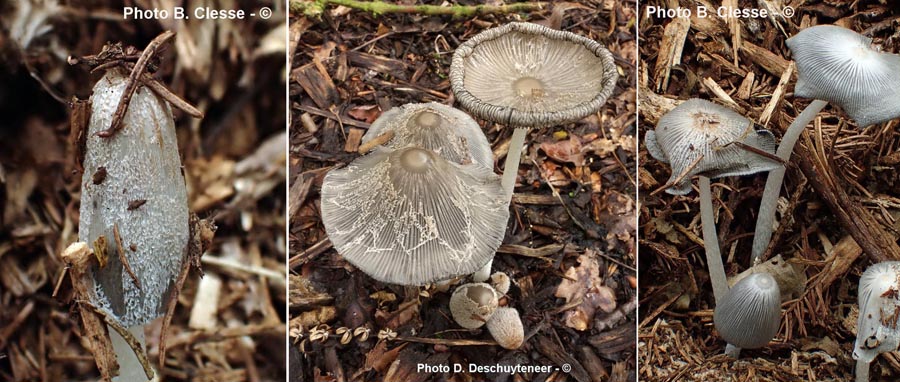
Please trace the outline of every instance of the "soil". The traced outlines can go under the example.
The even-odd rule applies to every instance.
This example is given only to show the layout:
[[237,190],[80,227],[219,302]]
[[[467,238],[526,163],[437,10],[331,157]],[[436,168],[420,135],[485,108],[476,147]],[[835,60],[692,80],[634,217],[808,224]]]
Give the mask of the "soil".
[[[885,237],[895,242],[898,234],[896,222],[898,173],[895,160],[900,142],[895,121],[867,127],[856,126],[838,107],[828,105],[794,151],[779,204],[779,225],[765,258],[781,255],[788,264],[798,267],[808,280],[804,291],[783,303],[781,330],[769,345],[760,349],[744,350],[737,361],[723,355],[725,345],[712,325],[714,302],[704,256],[697,193],[676,197],[657,191],[670,175],[670,168],[640,149],[640,310],[639,337],[640,379],[648,381],[852,381],[855,362],[851,356],[856,334],[857,286],[860,274],[870,265],[882,259],[883,248],[863,250],[872,237]],[[717,17],[683,20],[655,17],[641,18],[640,138],[655,125],[659,117],[679,100],[697,97],[727,105],[780,136],[793,119],[810,101],[793,96],[796,73],[784,40],[806,26],[836,23],[874,38],[874,42],[889,52],[898,52],[897,6],[877,1],[839,2],[832,1],[768,2],[737,1],[733,4],[745,8],[769,5],[793,6],[794,16],[742,20],[732,25]],[[748,269],[756,215],[765,180],[765,175],[714,179],[713,190],[718,236],[729,277]],[[898,353],[887,353],[872,363],[873,380],[896,380],[900,372]],[[682,8],[696,8],[700,1],[680,1]],[[642,5],[661,6],[672,2],[650,1]],[[852,222],[864,218],[871,223],[859,225]]]
[[[315,17],[292,13],[290,47],[293,52],[290,82],[291,113],[290,154],[290,326],[293,379],[309,381],[360,381],[383,380],[437,381],[508,380],[561,381],[627,381],[635,379],[635,200],[635,71],[636,47],[634,2],[586,1],[557,4],[539,11],[469,17],[425,16],[418,14],[371,14],[344,7],[328,7]],[[495,344],[485,329],[463,330],[451,319],[448,304],[450,293],[429,287],[404,287],[381,283],[354,268],[332,248],[320,219],[319,192],[324,174],[355,159],[362,132],[384,111],[406,103],[435,102],[454,105],[448,74],[454,48],[479,32],[512,21],[536,22],[598,40],[610,49],[622,76],[604,109],[576,123],[531,131],[521,165],[506,236],[494,262],[494,271],[504,271],[514,282],[503,303],[520,311],[527,339],[519,350],[506,350]],[[555,296],[568,288],[593,288],[609,292],[608,309],[582,320],[586,330],[576,330],[579,301],[570,302]],[[500,173],[512,129],[480,121],[495,153],[495,172]],[[469,372],[468,363],[483,365],[549,365],[551,371],[515,374]],[[417,369],[418,364],[464,365],[462,372]],[[567,279],[571,285],[557,290]]]

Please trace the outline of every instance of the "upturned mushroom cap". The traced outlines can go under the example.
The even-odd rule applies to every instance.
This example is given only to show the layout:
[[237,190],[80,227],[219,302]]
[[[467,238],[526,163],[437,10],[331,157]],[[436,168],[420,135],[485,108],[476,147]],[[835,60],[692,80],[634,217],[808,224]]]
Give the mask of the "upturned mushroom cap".
[[852,358],[870,363],[878,354],[896,350],[900,344],[900,332],[898,328],[897,310],[900,303],[900,262],[883,262],[871,266],[865,271],[860,279],[858,292],[859,312],[857,334]]
[[383,146],[393,149],[414,146],[434,151],[449,161],[460,164],[474,163],[493,169],[494,160],[490,145],[477,122],[463,111],[441,104],[433,103],[406,104],[387,111],[374,121],[362,139],[363,144],[390,130],[395,136]]
[[845,28],[832,25],[822,25],[807,28],[785,41],[791,51],[798,70],[798,79],[795,89],[795,96],[823,100],[840,105],[850,117],[862,126],[878,123],[900,117],[900,55],[892,54],[880,51],[872,45],[872,39]]
[[[690,180],[693,175],[704,175],[710,178],[751,174],[774,169],[782,165],[778,162],[733,144],[737,142],[774,155],[777,146],[773,135],[768,130],[756,130],[750,120],[727,108],[702,99],[690,99],[676,107],[660,118],[654,131],[648,131],[645,136],[645,146],[650,154],[659,161],[670,164],[672,171],[668,183],[674,182],[685,170],[691,169],[678,183],[673,184],[665,192],[675,195],[685,195],[691,192]],[[695,166],[691,167],[697,159],[701,158]]]
[[450,72],[452,90],[463,107],[480,118],[517,127],[534,127],[555,125],[578,120],[599,110],[613,92],[618,75],[612,54],[597,42],[570,32],[561,31],[530,23],[510,23],[480,33],[458,47],[453,56]]
[[465,329],[475,329],[481,327],[491,318],[498,306],[500,295],[489,285],[485,283],[469,283],[458,287],[451,296],[450,305],[451,314],[456,322]]
[[508,216],[507,205],[500,190],[499,177],[481,166],[455,164],[428,150],[410,147],[392,151],[381,146],[370,154],[357,159],[345,168],[331,171],[325,177],[322,188],[321,211],[325,229],[336,250],[346,259],[365,273],[380,281],[405,285],[419,285],[473,272],[489,261],[502,241]]
[[520,348],[524,341],[524,330],[522,322],[518,313],[514,308],[506,307],[501,307],[496,310],[493,315],[487,323],[488,330],[497,343],[504,348],[509,349],[516,349]]
[[776,280],[770,275],[766,273],[757,273],[744,278],[731,288],[717,305],[714,312],[714,324],[721,337],[731,344],[740,348],[752,349],[764,346],[776,335],[780,326],[780,291]]

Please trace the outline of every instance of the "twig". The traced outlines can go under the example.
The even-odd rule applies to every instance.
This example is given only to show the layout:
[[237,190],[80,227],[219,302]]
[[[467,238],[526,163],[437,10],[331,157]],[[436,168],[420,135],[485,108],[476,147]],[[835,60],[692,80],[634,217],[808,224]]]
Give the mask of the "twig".
[[388,130],[383,133],[372,139],[364,143],[359,146],[357,151],[361,154],[365,154],[373,149],[378,146],[388,142],[393,138],[395,134],[393,130]]
[[139,280],[132,270],[128,261],[124,253],[123,245],[117,224],[114,223],[113,228],[113,232],[116,245],[116,249],[118,256],[126,271],[130,276],[138,289],[142,289],[141,284]]
[[[101,375],[102,380],[111,381],[113,375],[117,375],[119,368],[110,338],[105,325],[101,322],[101,316],[93,311],[80,308],[84,337],[89,343],[94,356],[94,360]],[[68,266],[77,301],[90,301],[93,296],[94,290],[93,279],[86,273],[93,255],[86,242],[75,242],[68,246],[60,256]]]
[[167,346],[166,341],[170,324],[178,301],[178,297],[189,274],[191,269],[195,269],[202,277],[201,257],[204,252],[211,244],[216,228],[215,224],[211,221],[200,219],[196,214],[191,213],[189,219],[190,236],[181,270],[179,274],[168,301],[166,313],[163,318],[160,334],[159,349],[159,366],[162,370],[165,365],[165,358]]
[[489,5],[478,5],[474,6],[462,5],[443,6],[427,5],[400,5],[377,1],[335,0],[319,0],[311,1],[291,0],[290,5],[291,12],[309,15],[316,15],[321,13],[325,6],[332,5],[343,6],[366,12],[370,12],[376,15],[391,13],[411,13],[431,16],[440,15],[447,15],[460,18],[492,14],[502,14],[537,11],[543,9],[547,6],[547,2],[529,2],[495,6]]
[[195,107],[175,94],[164,85],[146,73],[143,73],[141,77],[141,83],[148,87],[153,92],[168,102],[174,107],[181,110],[192,117],[200,119],[204,117],[203,113]]
[[111,126],[106,130],[99,131],[96,135],[105,138],[112,137],[117,131],[121,129],[122,121],[126,113],[132,97],[139,83],[140,77],[145,71],[150,59],[161,45],[173,37],[175,33],[171,31],[167,31],[154,38],[145,48],[130,74],[127,83],[116,110],[112,118]]
[[144,370],[145,374],[149,380],[153,380],[155,373],[139,340],[134,337],[122,323],[105,311],[87,301],[81,301],[80,304],[87,307],[96,314],[102,317],[107,325],[115,330],[129,346],[133,351],[136,357]]
[[681,182],[699,163],[704,157],[704,155],[700,155],[684,170],[673,180],[661,186],[657,189],[651,192],[650,195],[653,196],[666,189],[672,186]]

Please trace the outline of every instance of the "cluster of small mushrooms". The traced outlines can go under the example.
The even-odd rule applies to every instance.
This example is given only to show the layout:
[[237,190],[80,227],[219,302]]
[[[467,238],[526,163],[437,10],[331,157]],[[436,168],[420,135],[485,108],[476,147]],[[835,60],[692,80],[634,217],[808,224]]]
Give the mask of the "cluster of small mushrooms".
[[507,274],[494,273],[488,283],[493,257],[504,236],[520,158],[528,128],[549,126],[576,121],[599,110],[613,91],[618,76],[612,55],[599,43],[581,36],[529,23],[512,23],[479,33],[458,48],[453,57],[450,75],[453,92],[461,106],[482,119],[517,127],[512,137],[502,180],[493,171],[495,157],[479,124],[461,110],[437,103],[407,104],[387,111],[374,121],[362,139],[363,146],[375,141],[373,151],[326,175],[321,190],[321,212],[326,231],[337,252],[362,271],[381,282],[416,286],[442,282],[473,273],[474,283],[459,286],[450,301],[452,315],[460,326],[473,329],[486,325],[500,346],[514,350],[524,342],[523,325],[515,308],[497,306],[511,283]]
[[[900,117],[900,56],[883,52],[872,46],[872,39],[840,26],[823,25],[807,28],[786,41],[799,71],[794,95],[815,100],[791,123],[777,148],[772,133],[757,128],[750,120],[722,106],[696,99],[685,101],[660,119],[654,131],[648,131],[644,142],[651,156],[672,166],[672,174],[666,191],[677,196],[691,192],[690,177],[698,174],[703,236],[710,276],[716,303],[714,321],[717,331],[728,343],[726,353],[737,357],[741,348],[762,348],[776,335],[780,326],[780,304],[805,285],[805,277],[792,272],[779,255],[766,263],[760,260],[771,238],[778,195],[785,173],[784,163],[789,160],[793,147],[803,130],[829,102],[839,106],[862,127]],[[734,175],[747,175],[764,171],[769,173],[755,230],[751,267],[743,277],[729,288],[718,246],[710,192],[710,178]],[[897,349],[900,344],[898,321],[900,301],[900,261],[872,265],[860,279],[858,331],[853,356],[857,361],[857,381],[868,381],[869,363],[880,353]]]

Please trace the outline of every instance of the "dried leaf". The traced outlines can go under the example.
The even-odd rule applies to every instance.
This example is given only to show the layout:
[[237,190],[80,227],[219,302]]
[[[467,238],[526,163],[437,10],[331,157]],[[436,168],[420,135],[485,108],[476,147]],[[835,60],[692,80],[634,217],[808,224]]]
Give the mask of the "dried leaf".
[[569,139],[556,142],[543,142],[540,147],[547,155],[549,157],[557,161],[573,163],[578,166],[582,166],[584,163],[584,158],[582,152],[582,144],[580,139],[572,134]]
[[579,266],[570,268],[565,272],[565,277],[556,290],[555,297],[566,299],[567,303],[578,301],[583,301],[573,309],[564,312],[564,321],[567,327],[582,331],[588,329],[595,313],[598,309],[608,313],[613,311],[616,306],[616,302],[613,290],[605,285],[600,277],[599,265],[596,254],[589,248],[584,254],[579,256]]
[[358,120],[363,121],[367,123],[371,123],[381,115],[381,110],[376,106],[378,105],[363,105],[354,107],[348,111],[348,115]]

